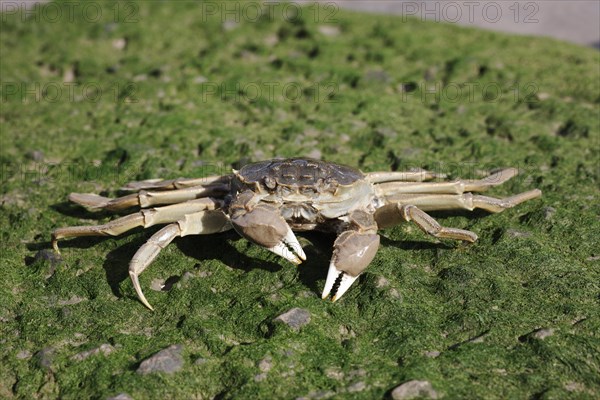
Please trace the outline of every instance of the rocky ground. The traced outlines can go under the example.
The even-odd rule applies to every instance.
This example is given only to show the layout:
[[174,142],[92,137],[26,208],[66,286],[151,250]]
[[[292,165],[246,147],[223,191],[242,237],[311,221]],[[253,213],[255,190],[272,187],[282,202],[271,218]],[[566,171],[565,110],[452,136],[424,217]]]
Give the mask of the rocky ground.
[[[3,15],[0,65],[2,76],[0,225],[2,248],[2,279],[0,285],[0,398],[128,399],[167,398],[459,398],[596,398],[600,396],[599,235],[599,72],[597,51],[546,39],[526,38],[390,16],[363,15],[322,6],[302,9],[283,4],[243,3],[228,11],[211,2],[89,3],[61,2]],[[497,197],[540,187],[544,197],[494,216],[483,212],[435,214],[444,225],[473,230],[480,240],[471,246],[433,240],[409,224],[382,231],[382,246],[371,267],[337,304],[320,300],[333,238],[316,232],[301,236],[309,260],[297,268],[231,233],[175,240],[140,278],[155,313],[141,306],[128,278],[127,263],[138,247],[158,229],[137,230],[118,238],[83,238],[61,242],[62,256],[52,252],[48,240],[54,227],[109,221],[108,213],[93,213],[65,203],[69,192],[93,192],[114,196],[127,181],[156,177],[203,176],[230,170],[254,159],[304,155],[354,165],[365,171],[424,168],[472,179],[495,167],[517,166],[522,174],[493,192]]]

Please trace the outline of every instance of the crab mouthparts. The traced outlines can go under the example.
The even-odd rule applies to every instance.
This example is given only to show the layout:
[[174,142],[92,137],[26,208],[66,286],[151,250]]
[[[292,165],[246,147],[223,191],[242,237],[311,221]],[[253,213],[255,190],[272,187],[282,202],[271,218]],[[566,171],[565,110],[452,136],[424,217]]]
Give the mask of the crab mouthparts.
[[330,297],[332,302],[337,301],[350,287],[354,283],[358,277],[353,277],[343,271],[338,270],[333,262],[330,265],[326,281],[324,290],[322,295],[322,299],[326,299]]

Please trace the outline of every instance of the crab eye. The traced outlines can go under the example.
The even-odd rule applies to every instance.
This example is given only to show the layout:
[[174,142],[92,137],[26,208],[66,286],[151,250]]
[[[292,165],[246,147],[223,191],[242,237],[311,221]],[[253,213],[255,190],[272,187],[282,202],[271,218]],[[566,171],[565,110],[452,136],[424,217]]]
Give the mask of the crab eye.
[[277,182],[276,181],[273,177],[268,176],[264,178],[264,182],[265,186],[269,189],[273,189],[277,186]]
[[316,189],[314,187],[308,186],[303,186],[305,187],[301,187],[300,190],[301,194],[306,195],[310,195],[316,193]]

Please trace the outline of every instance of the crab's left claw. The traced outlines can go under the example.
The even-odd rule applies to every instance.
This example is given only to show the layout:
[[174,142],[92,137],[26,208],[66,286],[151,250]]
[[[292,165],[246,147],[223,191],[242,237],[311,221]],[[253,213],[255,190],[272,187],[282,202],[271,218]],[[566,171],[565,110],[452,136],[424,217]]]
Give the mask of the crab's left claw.
[[354,231],[344,231],[336,240],[334,244],[334,253],[330,265],[322,298],[325,299],[331,296],[331,300],[335,302],[345,293],[358,277],[368,266],[373,259],[379,246],[379,235],[372,233],[361,233]]
[[266,248],[276,254],[297,265],[306,260],[306,256],[298,240],[289,226],[273,206],[263,204],[259,204],[249,209],[239,209],[235,210],[231,218],[232,225],[239,234],[251,241]]

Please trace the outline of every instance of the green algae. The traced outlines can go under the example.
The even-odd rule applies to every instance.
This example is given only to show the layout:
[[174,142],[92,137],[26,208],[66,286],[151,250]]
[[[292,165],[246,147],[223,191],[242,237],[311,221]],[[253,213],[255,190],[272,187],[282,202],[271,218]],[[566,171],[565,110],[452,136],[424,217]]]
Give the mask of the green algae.
[[[58,2],[28,11],[29,18],[14,12],[2,14],[1,59],[2,86],[1,145],[2,178],[0,215],[2,248],[0,398],[107,398],[123,392],[136,398],[291,398],[300,397],[381,398],[409,379],[427,380],[446,398],[594,398],[600,395],[599,243],[599,76],[597,51],[548,39],[518,37],[398,17],[368,15],[323,8],[294,17],[281,12],[286,6],[260,4],[264,15],[255,20],[245,13],[237,22],[206,6],[221,4],[182,2],[97,3],[101,14],[66,13],[73,2]],[[424,167],[471,179],[481,171],[509,165],[521,168],[521,176],[493,191],[499,196],[540,187],[544,197],[494,216],[480,212],[437,214],[442,224],[476,231],[481,239],[469,248],[432,240],[410,225],[384,230],[381,249],[370,268],[340,302],[333,304],[320,300],[333,238],[317,233],[302,236],[309,260],[297,269],[232,234],[184,238],[167,248],[140,279],[155,313],[141,306],[127,277],[127,261],[156,228],[107,239],[84,238],[63,242],[60,262],[47,253],[49,234],[55,227],[108,221],[108,214],[95,215],[63,202],[69,192],[105,192],[112,195],[127,181],[157,177],[200,176],[221,173],[250,160],[315,154],[369,171]],[[136,374],[140,361],[173,344],[183,344],[184,369],[173,374]],[[297,332],[272,320],[294,306],[309,310],[312,321]],[[79,360],[72,356],[107,343],[116,351]],[[152,280],[181,277],[169,291],[150,291]],[[53,9],[63,10],[62,18],[51,20]],[[545,339],[535,334],[538,329],[552,330]]]

